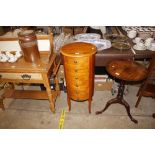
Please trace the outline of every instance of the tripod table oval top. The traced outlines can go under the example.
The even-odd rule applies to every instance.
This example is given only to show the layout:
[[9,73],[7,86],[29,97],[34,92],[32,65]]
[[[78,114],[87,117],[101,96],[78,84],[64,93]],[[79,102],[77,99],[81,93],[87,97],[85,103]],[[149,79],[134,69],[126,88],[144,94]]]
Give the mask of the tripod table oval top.
[[121,60],[117,60],[113,61],[106,66],[106,68],[109,74],[113,75],[112,76],[125,81],[140,81],[146,78],[147,74],[147,69],[142,65],[138,63],[133,61]]

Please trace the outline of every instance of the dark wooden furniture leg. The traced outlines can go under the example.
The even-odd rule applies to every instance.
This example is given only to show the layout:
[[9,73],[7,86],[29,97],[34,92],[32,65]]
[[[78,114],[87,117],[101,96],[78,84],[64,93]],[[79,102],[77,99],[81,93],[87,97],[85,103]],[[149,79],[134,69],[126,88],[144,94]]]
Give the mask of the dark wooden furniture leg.
[[118,91],[117,97],[108,101],[104,109],[100,111],[97,111],[96,113],[97,115],[100,114],[106,110],[111,104],[115,104],[118,103],[124,106],[125,106],[126,110],[128,115],[132,122],[133,120],[134,123],[138,123],[138,121],[134,119],[130,113],[130,107],[128,103],[123,99],[123,95],[125,86],[125,82],[123,81],[121,81],[120,84]]
[[92,99],[90,97],[88,100],[88,105],[89,113],[91,113],[91,105]]
[[152,114],[153,118],[155,118],[155,113]]
[[3,102],[3,98],[0,98],[0,107],[4,112],[5,108]]

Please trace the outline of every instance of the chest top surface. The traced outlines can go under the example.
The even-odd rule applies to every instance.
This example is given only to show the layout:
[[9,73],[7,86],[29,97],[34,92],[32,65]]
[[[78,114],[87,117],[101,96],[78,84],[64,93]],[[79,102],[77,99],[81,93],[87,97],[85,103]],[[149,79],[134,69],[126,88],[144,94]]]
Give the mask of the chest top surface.
[[70,43],[63,46],[60,50],[61,53],[66,56],[71,56],[76,57],[74,56],[78,57],[90,55],[92,55],[96,53],[96,46],[92,44],[88,43],[80,42],[73,42],[75,43]]

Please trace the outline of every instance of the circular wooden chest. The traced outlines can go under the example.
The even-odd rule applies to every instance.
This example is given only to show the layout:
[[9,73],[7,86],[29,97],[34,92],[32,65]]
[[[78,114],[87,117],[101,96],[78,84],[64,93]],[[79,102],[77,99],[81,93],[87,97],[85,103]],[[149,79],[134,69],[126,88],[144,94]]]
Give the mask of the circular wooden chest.
[[[77,100],[75,101],[80,101],[89,100],[91,105],[92,95],[93,97],[94,83],[94,61],[96,50],[96,46],[93,45],[89,43],[78,42],[74,42],[74,43],[67,44],[62,47],[60,51],[63,57],[63,61],[65,72],[65,76],[67,89],[67,93],[69,108],[70,110],[70,99]],[[89,112],[91,111],[89,108]]]

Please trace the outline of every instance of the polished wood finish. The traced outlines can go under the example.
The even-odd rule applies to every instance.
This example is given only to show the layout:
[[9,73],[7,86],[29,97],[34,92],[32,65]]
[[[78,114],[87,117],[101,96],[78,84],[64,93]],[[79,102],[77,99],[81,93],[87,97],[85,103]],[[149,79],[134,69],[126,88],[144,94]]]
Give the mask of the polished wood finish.
[[150,60],[150,64],[147,71],[148,71],[146,80],[145,80],[139,89],[138,94],[137,92],[138,99],[136,103],[135,107],[138,107],[139,104],[142,97],[142,96],[149,97],[155,97],[155,53],[152,57],[151,62]]
[[138,123],[138,121],[134,119],[130,113],[130,108],[129,104],[125,101],[123,97],[125,84],[126,81],[138,81],[142,80],[146,78],[147,70],[141,65],[133,61],[123,60],[115,60],[117,61],[112,61],[112,62],[108,64],[106,68],[109,74],[116,78],[120,80],[120,84],[116,98],[109,100],[106,105],[101,111],[97,111],[96,114],[100,114],[106,110],[111,104],[115,104],[118,103],[122,105],[126,108],[127,113],[129,117],[134,123]]
[[63,61],[65,72],[65,76],[67,88],[67,98],[68,102],[69,110],[71,110],[71,99],[75,100],[80,101],[88,100],[88,105],[89,113],[91,113],[91,103],[93,94],[94,84],[94,56],[96,52],[96,48],[94,45],[86,43],[76,42],[77,43],[73,43],[65,45],[61,48],[61,53],[63,57]]
[[117,61],[112,61],[112,62],[108,64],[106,68],[107,70],[112,76],[125,81],[140,81],[146,78],[147,74],[147,71],[145,67],[140,64],[133,61],[119,60],[115,60]]
[[[28,83],[32,84],[33,83],[44,84],[46,91],[42,91],[22,90],[17,90],[13,89],[9,90],[10,89],[5,89],[5,90],[1,97],[2,101],[5,98],[22,98],[43,99],[48,99],[50,103],[50,108],[52,112],[55,112],[55,101],[57,96],[60,95],[60,91],[59,87],[58,78],[57,72],[60,65],[60,60],[54,52],[53,54],[53,49],[52,44],[53,46],[51,35],[46,36],[41,39],[48,39],[50,43],[50,47],[49,51],[40,51],[40,63],[38,64],[30,63],[25,61],[24,57],[22,57],[17,61],[13,63],[6,62],[4,63],[0,62],[0,82],[22,83]],[[56,88],[55,90],[51,90],[50,82],[49,80],[51,76],[53,76],[55,80]],[[4,107],[1,102],[0,107],[4,109]]]

